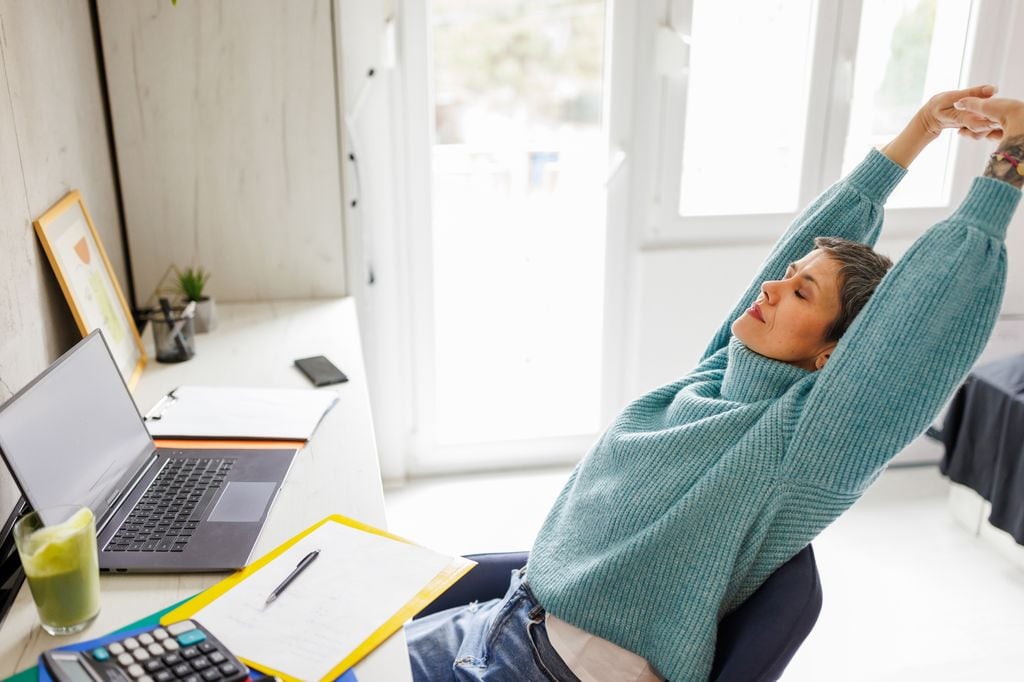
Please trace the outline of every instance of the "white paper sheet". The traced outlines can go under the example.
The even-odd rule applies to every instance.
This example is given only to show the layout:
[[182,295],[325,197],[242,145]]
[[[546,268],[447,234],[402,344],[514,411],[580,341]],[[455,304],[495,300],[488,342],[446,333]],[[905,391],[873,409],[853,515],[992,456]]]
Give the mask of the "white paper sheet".
[[337,391],[325,389],[288,389],[182,386],[172,391],[146,414],[146,425],[152,437],[244,438],[295,440],[308,440],[325,414],[338,399]]
[[[289,548],[278,557],[193,616],[237,655],[302,680],[319,680],[394,615],[447,566],[453,559],[422,547],[398,541],[330,521]],[[264,606],[266,599],[309,552],[319,549],[321,554],[270,605]]]

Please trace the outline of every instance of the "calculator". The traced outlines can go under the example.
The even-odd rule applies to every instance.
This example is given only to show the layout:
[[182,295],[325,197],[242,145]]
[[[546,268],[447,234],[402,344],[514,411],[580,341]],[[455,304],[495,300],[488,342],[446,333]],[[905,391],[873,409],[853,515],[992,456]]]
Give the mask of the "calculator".
[[184,620],[165,626],[150,626],[97,639],[85,646],[76,645],[76,650],[56,649],[45,652],[41,659],[52,679],[61,682],[233,682],[245,680],[249,677],[249,669],[236,658],[207,630],[193,620]]

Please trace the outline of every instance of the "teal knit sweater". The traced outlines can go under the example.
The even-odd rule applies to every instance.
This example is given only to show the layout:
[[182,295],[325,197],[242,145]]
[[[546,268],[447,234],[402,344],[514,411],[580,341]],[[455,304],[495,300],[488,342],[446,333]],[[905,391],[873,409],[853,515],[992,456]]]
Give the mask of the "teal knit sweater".
[[540,604],[557,617],[641,655],[673,682],[708,679],[713,657],[717,623],[854,503],[898,451],[925,429],[981,352],[998,315],[1005,279],[1005,232],[1021,191],[996,179],[976,177],[966,199],[952,216],[930,228],[894,266],[839,343],[825,367],[814,373],[756,354],[730,335],[730,325],[757,297],[761,281],[782,278],[787,265],[813,250],[813,237],[832,235],[873,245],[881,228],[884,201],[906,172],[876,150],[847,177],[828,189],[789,227],[692,372],[630,403],[575,469],[547,517],[530,555],[527,579]]

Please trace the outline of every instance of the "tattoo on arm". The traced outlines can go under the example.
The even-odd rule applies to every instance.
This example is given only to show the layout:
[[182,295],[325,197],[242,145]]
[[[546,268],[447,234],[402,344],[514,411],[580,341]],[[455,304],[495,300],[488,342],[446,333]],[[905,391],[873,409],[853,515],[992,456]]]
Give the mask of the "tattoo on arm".
[[[1012,163],[1002,158],[991,156],[985,172],[985,176],[997,179],[1008,183],[1020,189],[1024,184],[1024,176],[1019,173]],[[1005,152],[1017,159],[1022,160],[1021,170],[1024,170],[1024,135],[1020,135],[1005,139],[1004,138],[996,152]]]

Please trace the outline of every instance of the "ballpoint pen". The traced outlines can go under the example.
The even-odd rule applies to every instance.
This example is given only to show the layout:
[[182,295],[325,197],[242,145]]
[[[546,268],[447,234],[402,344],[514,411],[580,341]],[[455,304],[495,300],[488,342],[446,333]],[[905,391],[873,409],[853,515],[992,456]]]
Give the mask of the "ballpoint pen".
[[265,602],[265,606],[276,600],[279,596],[298,575],[316,559],[321,550],[314,550],[308,554],[301,560],[297,566],[284,580],[280,585],[274,589]]

